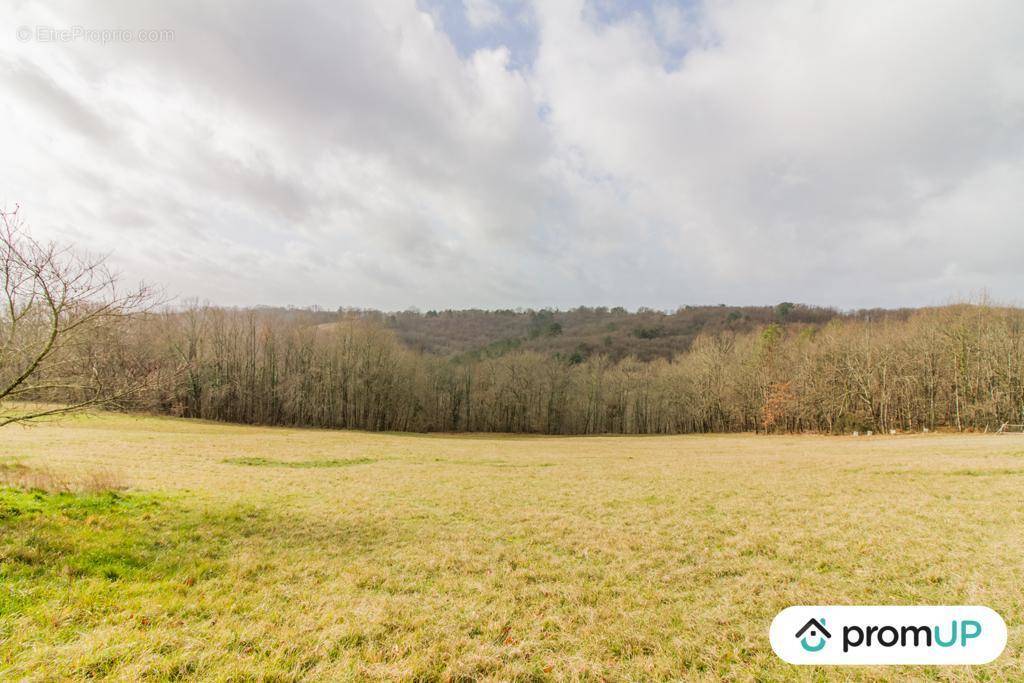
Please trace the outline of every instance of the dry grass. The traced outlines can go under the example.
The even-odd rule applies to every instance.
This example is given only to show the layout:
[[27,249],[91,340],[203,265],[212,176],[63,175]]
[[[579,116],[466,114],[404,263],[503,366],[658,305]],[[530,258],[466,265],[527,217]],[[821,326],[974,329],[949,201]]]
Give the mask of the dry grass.
[[30,467],[17,460],[6,462],[0,461],[0,486],[47,493],[77,493],[81,494],[100,493],[124,490],[125,486],[115,471],[109,468],[94,469],[74,474],[59,473],[49,466]]
[[[817,679],[826,676],[875,679],[1021,680],[1024,601],[1024,437],[1017,435],[932,435],[866,438],[717,436],[577,438],[401,435],[242,427],[160,418],[99,415],[2,433],[0,456],[65,478],[106,469],[134,491],[129,495],[27,499],[11,492],[8,517],[0,516],[0,678],[120,678],[475,680]],[[985,604],[1002,613],[1011,631],[1006,653],[993,665],[972,668],[796,669],[774,658],[766,633],[773,615],[788,604],[865,604]]]

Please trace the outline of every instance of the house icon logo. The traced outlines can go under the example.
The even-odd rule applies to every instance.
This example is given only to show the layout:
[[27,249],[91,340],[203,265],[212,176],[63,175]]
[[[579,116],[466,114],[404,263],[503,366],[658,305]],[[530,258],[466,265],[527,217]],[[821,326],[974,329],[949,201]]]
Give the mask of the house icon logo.
[[803,625],[796,634],[796,638],[800,639],[800,643],[803,649],[809,652],[817,652],[824,648],[831,635],[825,627],[825,618],[818,619],[812,618]]

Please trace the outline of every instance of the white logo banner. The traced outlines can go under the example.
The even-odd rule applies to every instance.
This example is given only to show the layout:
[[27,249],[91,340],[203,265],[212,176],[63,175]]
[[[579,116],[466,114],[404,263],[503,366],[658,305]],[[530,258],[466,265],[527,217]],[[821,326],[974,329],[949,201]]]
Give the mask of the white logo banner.
[[770,642],[775,653],[786,662],[805,665],[866,665],[893,664],[956,665],[989,663],[1000,655],[1007,642],[1007,628],[999,614],[985,606],[794,606],[785,609],[776,616],[770,627]]

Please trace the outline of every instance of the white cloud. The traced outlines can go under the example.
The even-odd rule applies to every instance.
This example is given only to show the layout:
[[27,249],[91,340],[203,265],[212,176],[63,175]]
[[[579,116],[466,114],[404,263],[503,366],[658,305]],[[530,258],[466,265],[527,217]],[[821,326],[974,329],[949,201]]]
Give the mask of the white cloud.
[[[703,31],[716,39],[694,45],[677,70],[666,70],[656,34],[634,20],[607,27],[582,20],[582,2],[538,3],[542,35],[536,68],[538,83],[552,110],[553,136],[632,191],[624,205],[638,223],[644,216],[664,224],[663,245],[699,281],[734,298],[816,298],[824,292],[844,304],[933,301],[949,295],[915,272],[940,270],[949,255],[942,245],[962,241],[955,228],[940,236],[927,209],[944,194],[983,190],[976,180],[996,166],[1023,167],[1021,101],[1024,7],[1015,3],[817,3],[710,2],[702,11]],[[990,231],[1015,241],[1021,214],[1005,202],[985,215]],[[1020,281],[1006,268],[988,271],[991,285],[1011,297]],[[864,278],[878,261],[892,264],[884,279]],[[932,233],[928,246],[911,245],[910,235]],[[967,259],[981,259],[988,245],[974,244]],[[898,260],[878,250],[900,249]]]
[[[537,54],[534,64],[516,70],[505,48],[478,50],[463,59],[439,24],[410,0],[348,3],[342,12],[330,3],[208,5],[96,0],[58,13],[31,2],[18,6],[13,24],[174,29],[172,43],[42,43],[0,34],[1,130],[0,201],[20,202],[36,230],[113,254],[128,275],[165,282],[172,292],[230,303],[280,303],[404,307],[611,304],[670,306],[685,302],[771,302],[786,299],[851,306],[927,303],[986,287],[998,298],[1014,298],[1024,283],[1016,256],[1024,245],[1019,188],[1024,177],[1024,5],[1014,2],[715,2],[689,8],[658,0],[646,19],[634,13],[604,24],[578,0],[536,2]],[[502,20],[499,4],[466,0],[466,17],[476,27]]]

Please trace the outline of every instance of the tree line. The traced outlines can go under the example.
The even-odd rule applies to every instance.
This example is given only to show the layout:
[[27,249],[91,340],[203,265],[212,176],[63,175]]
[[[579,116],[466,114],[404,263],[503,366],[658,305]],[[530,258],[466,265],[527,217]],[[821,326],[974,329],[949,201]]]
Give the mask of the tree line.
[[[620,309],[576,309],[572,311],[454,311],[395,314],[359,310],[232,309],[195,305],[156,312],[161,297],[149,287],[124,288],[104,260],[31,237],[16,209],[0,211],[0,427],[99,405],[242,423],[406,431],[534,432],[554,434],[809,431],[836,433],[861,430],[992,429],[1003,423],[1024,423],[1024,310],[981,303],[908,311],[864,311],[851,315],[788,303],[772,308],[685,307],[672,315],[645,309],[632,314]],[[612,331],[628,323],[639,347],[605,344],[552,345],[570,328],[576,341]],[[653,355],[621,354],[631,348],[646,348]],[[674,339],[654,352],[647,342]],[[425,351],[427,345],[451,348],[445,353]],[[487,347],[465,351],[485,339]]]
[[121,402],[125,407],[173,415],[243,423],[398,431],[469,431],[562,434],[654,434],[745,431],[847,433],[854,430],[993,429],[1004,422],[1024,423],[1024,310],[980,304],[922,309],[907,316],[866,319],[837,318],[820,325],[766,325],[756,331],[701,334],[686,352],[647,362],[631,358],[613,360],[599,353],[581,360],[514,348],[498,356],[438,356],[409,349],[378,321],[355,315],[329,324],[309,311],[243,310],[201,306],[137,317],[117,332],[74,347],[103,382],[112,386],[136,383],[146,387]]

